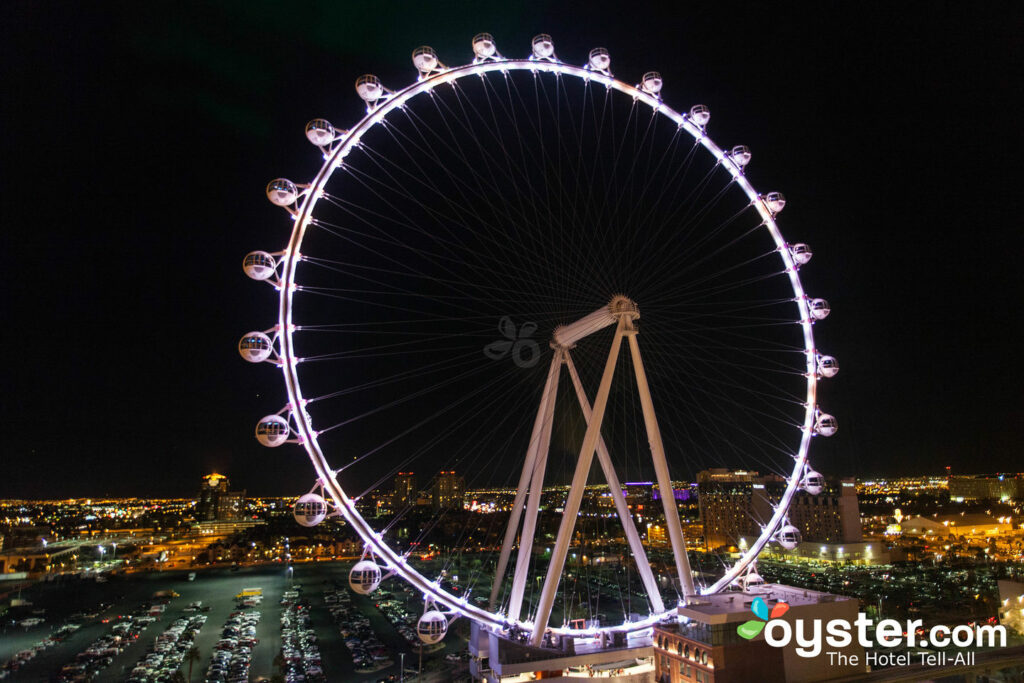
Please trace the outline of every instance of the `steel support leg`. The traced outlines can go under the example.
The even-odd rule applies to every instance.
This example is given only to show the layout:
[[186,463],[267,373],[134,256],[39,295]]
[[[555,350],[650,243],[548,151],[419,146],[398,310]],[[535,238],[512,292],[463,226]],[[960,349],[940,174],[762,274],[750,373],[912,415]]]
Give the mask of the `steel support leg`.
[[528,488],[532,479],[548,399],[552,385],[556,385],[561,366],[560,349],[555,349],[542,395],[526,456],[503,542],[489,602],[489,610],[493,611],[501,588],[511,551],[519,525]]
[[620,317],[593,408],[593,419],[589,422],[561,520],[558,534],[535,618],[531,641],[534,646],[540,645],[547,627],[557,588],[559,584],[587,479],[595,451],[607,403],[615,367],[621,347],[622,338],[627,321],[626,317]]
[[631,329],[628,333],[630,347],[647,433],[666,520],[666,525],[673,551],[684,599],[695,594],[694,583],[674,496],[674,492],[668,470],[664,448],[635,331]]
[[517,622],[520,618],[522,602],[533,549],[537,518],[542,496],[544,478],[551,437],[552,425],[561,367],[564,351],[556,348],[549,373],[550,380],[543,401],[544,413],[539,415],[541,428],[536,447],[535,460],[530,480],[529,495],[525,508],[525,515],[519,544],[508,613],[510,619]]
[[[605,442],[599,435],[597,446],[597,456],[610,490],[617,512],[643,584],[648,594],[653,610],[659,613],[664,611],[664,604],[639,535],[625,499]],[[569,352],[565,351],[565,361],[576,392],[583,415],[589,425],[592,415],[591,407]]]

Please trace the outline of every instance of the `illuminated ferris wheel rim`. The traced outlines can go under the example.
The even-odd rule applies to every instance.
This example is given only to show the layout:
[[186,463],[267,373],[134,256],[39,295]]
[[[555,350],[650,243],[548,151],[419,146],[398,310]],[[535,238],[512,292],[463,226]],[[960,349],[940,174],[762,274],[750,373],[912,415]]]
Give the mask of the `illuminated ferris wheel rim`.
[[[322,145],[325,162],[310,184],[302,186],[299,208],[287,207],[295,222],[280,264],[278,336],[280,363],[284,376],[291,414],[301,442],[318,474],[318,485],[330,493],[339,514],[357,531],[374,557],[382,561],[386,569],[422,591],[425,600],[447,608],[448,614],[464,616],[501,630],[512,626],[533,629],[532,620],[508,620],[503,614],[482,609],[442,589],[439,582],[420,574],[384,542],[383,537],[364,520],[340,485],[323,453],[305,406],[296,368],[301,359],[294,354],[292,313],[296,271],[306,230],[312,222],[314,209],[328,181],[365,134],[416,97],[470,76],[523,71],[555,74],[605,86],[650,106],[652,111],[674,122],[715,158],[747,196],[769,232],[784,263],[800,315],[806,361],[807,388],[801,438],[787,486],[768,523],[763,528],[760,536],[719,580],[701,590],[701,594],[716,593],[742,580],[765,547],[787,523],[787,511],[806,474],[811,472],[807,453],[819,419],[816,396],[819,362],[812,331],[815,316],[798,275],[798,262],[780,233],[774,215],[782,208],[758,193],[742,173],[745,160],[738,163],[730,153],[717,146],[692,117],[666,106],[660,99],[661,77],[650,71],[639,87],[615,79],[607,69],[607,52],[600,48],[591,53],[591,64],[582,68],[555,60],[552,55],[537,57],[535,38],[535,57],[528,59],[505,59],[494,50],[489,56],[478,53],[473,63],[451,68],[442,66],[430,48],[421,48],[414,53],[414,62],[420,70],[420,79],[398,91],[388,91],[372,76],[357,80],[357,90],[367,103],[367,114],[352,128]],[[592,636],[602,632],[631,632],[644,629],[676,613],[672,608],[638,621],[615,626],[584,629],[548,626],[547,631],[561,635]],[[433,67],[424,71],[416,57],[426,49],[434,58]],[[601,51],[606,59],[603,70],[592,68],[594,54]],[[369,83],[379,97],[367,98],[360,86]]]

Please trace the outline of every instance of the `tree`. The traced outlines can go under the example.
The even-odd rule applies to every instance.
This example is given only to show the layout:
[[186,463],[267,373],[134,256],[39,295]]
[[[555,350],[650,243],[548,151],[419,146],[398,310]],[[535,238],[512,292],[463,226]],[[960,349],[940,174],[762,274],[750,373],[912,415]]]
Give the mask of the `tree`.
[[192,679],[192,674],[193,664],[199,662],[201,658],[200,650],[196,645],[192,645],[187,652],[184,660],[188,662],[188,682],[191,683]]

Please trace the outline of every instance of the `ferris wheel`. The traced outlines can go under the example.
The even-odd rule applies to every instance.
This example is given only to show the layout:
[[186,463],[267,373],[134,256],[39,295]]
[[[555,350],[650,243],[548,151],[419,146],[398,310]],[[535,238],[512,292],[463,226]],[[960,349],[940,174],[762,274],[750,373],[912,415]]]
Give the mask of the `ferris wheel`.
[[[825,483],[807,459],[813,438],[835,434],[838,422],[817,406],[818,381],[838,373],[838,363],[816,349],[812,326],[830,313],[827,301],[806,294],[798,272],[813,256],[807,244],[785,242],[776,220],[787,203],[781,192],[760,193],[746,175],[752,152],[744,145],[721,147],[708,136],[709,108],[698,103],[681,113],[662,101],[663,78],[650,70],[635,85],[612,76],[610,52],[596,47],[581,67],[557,58],[551,36],[535,36],[529,58],[505,58],[488,33],[472,39],[472,63],[449,68],[429,46],[411,53],[417,80],[393,91],[371,74],[354,83],[367,114],[346,130],[317,117],[304,130],[324,161],[309,183],[271,180],[266,197],[289,214],[290,236],[280,251],[252,251],[243,260],[245,274],[276,288],[277,323],[242,337],[238,348],[245,361],[274,364],[283,376],[287,402],[257,423],[256,437],[265,447],[299,444],[312,464],[316,483],[295,503],[295,520],[308,527],[339,516],[360,536],[366,550],[349,575],[352,589],[367,594],[392,575],[424,594],[424,613],[417,630],[423,642],[439,642],[452,619],[463,616],[496,631],[520,630],[539,646],[548,633],[580,637],[647,629],[699,594],[757,589],[756,559],[771,542],[793,549],[801,540],[787,513],[797,493],[819,494]],[[768,516],[739,551],[690,553],[680,514],[670,470],[688,474],[716,465],[767,471],[784,482]],[[501,502],[469,512],[435,496],[428,515],[416,503],[416,493],[379,495],[401,473],[414,470],[434,490],[458,467],[473,489],[498,491]],[[643,513],[623,495],[629,478],[650,478],[658,495]],[[652,519],[664,524],[664,541],[653,542]],[[630,567],[601,568],[616,552]],[[429,538],[448,539],[423,552]],[[595,456],[602,477],[590,477]]]

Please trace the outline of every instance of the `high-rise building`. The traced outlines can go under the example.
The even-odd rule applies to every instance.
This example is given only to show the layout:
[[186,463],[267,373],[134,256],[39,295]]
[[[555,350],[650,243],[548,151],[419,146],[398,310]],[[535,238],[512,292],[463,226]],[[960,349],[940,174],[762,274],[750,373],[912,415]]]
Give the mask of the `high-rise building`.
[[[760,525],[768,522],[773,512],[773,506],[781,499],[786,486],[786,480],[776,475],[762,476],[752,471],[730,471],[724,468],[703,471],[698,474],[698,502],[704,530],[705,544],[708,549],[732,546],[740,547],[746,542],[752,542],[760,533]],[[821,493],[814,496],[800,490],[794,497],[788,511],[789,521],[800,530],[803,541],[828,544],[855,544],[863,540],[854,479],[830,479]]]
[[235,521],[241,519],[245,516],[244,504],[246,495],[246,491],[229,491],[229,480],[223,475],[214,473],[203,477],[199,492],[197,496],[195,517],[199,522],[214,521]]
[[863,542],[862,527],[859,514],[859,507],[854,478],[826,479],[825,489],[817,496],[801,491],[795,496],[789,509],[789,521],[799,529],[804,540],[817,543],[836,544],[850,544]]
[[965,475],[949,476],[948,485],[950,498],[954,500],[1024,500],[1024,476],[1000,474],[996,475]]
[[396,513],[410,505],[415,505],[419,493],[417,483],[417,479],[415,473],[411,472],[399,472],[396,476],[394,482],[394,491],[392,497],[392,508]]
[[456,475],[455,471],[441,471],[434,483],[432,501],[435,510],[446,509],[463,509],[465,484],[463,477]]
[[760,523],[770,518],[772,510],[770,501],[765,491],[765,480],[755,471],[733,471],[723,468],[702,471],[697,475],[698,491],[698,505],[703,526],[705,547],[709,549],[739,545],[741,537],[756,537]]

